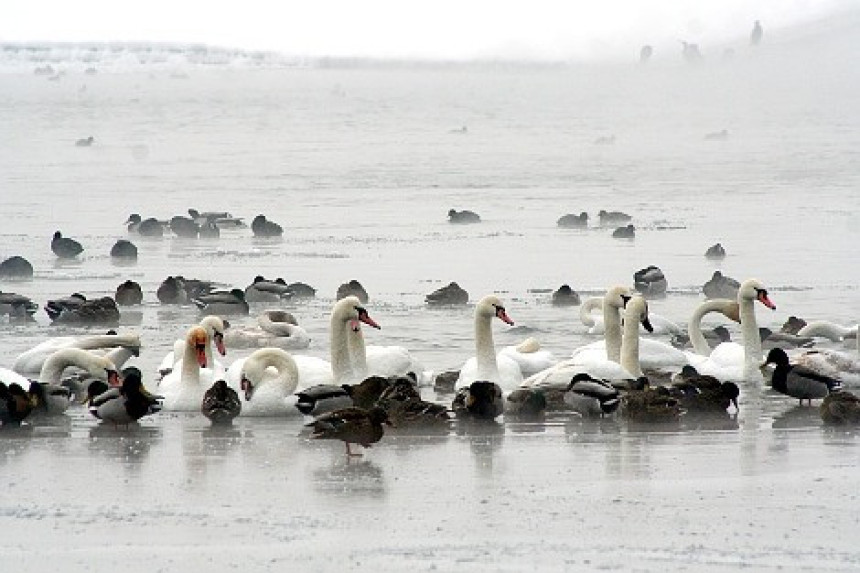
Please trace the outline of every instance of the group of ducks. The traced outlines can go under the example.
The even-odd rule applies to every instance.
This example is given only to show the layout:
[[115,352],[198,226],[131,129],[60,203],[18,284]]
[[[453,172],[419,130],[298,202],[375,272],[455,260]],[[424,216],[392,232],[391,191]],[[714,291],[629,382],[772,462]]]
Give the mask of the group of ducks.
[[[569,359],[558,362],[533,339],[496,352],[492,332],[493,321],[514,324],[499,297],[485,296],[475,307],[475,355],[458,371],[437,375],[436,390],[455,392],[450,407],[423,400],[418,389],[431,379],[405,348],[366,346],[361,327],[379,328],[358,297],[350,295],[336,301],[331,312],[330,361],[288,352],[280,348],[264,347],[224,368],[214,356],[213,347],[223,356],[230,329],[222,318],[210,315],[189,329],[160,368],[162,376],[155,396],[142,387],[139,370],[123,369],[121,387],[115,381],[117,366],[132,355],[100,357],[80,348],[64,348],[39,356],[19,357],[14,369],[31,372],[39,367],[39,383],[21,380],[0,388],[0,407],[3,423],[18,423],[39,404],[40,392],[50,411],[63,412],[73,397],[86,402],[95,416],[115,424],[125,424],[160,410],[201,412],[214,423],[226,423],[238,416],[282,416],[297,413],[312,416],[313,437],[344,440],[348,455],[354,455],[349,444],[369,445],[382,438],[384,424],[407,425],[418,423],[446,426],[452,416],[491,419],[503,414],[531,418],[553,410],[573,411],[585,417],[619,414],[628,420],[647,423],[675,421],[685,414],[707,413],[726,416],[729,408],[737,409],[742,384],[762,379],[761,366],[772,364],[771,388],[806,403],[822,398],[822,418],[829,423],[860,423],[860,400],[844,389],[838,375],[826,375],[810,367],[810,355],[825,356],[825,351],[805,351],[792,362],[784,348],[772,348],[763,363],[754,303],[775,308],[761,282],[751,278],[740,285],[736,299],[706,300],[694,314],[689,329],[696,352],[683,352],[656,340],[640,339],[640,329],[652,330],[646,299],[629,287],[613,287],[603,296],[604,341],[576,349]],[[698,324],[707,312],[718,312],[742,324],[743,346],[726,342],[711,351]],[[60,385],[62,371],[71,364],[84,369],[90,378]],[[134,346],[114,335],[102,337],[101,344]],[[806,325],[807,333],[815,331],[816,325]]]

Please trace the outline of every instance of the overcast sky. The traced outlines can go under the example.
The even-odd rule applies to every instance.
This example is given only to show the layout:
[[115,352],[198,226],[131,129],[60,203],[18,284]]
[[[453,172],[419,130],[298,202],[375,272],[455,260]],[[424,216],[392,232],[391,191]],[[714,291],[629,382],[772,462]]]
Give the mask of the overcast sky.
[[860,0],[366,0],[250,0],[226,2],[218,0],[3,0],[0,4],[0,41],[126,41],[199,42],[218,46],[271,50],[297,55],[431,58],[454,59],[513,57],[549,59],[626,57],[644,43],[677,46],[679,39],[709,45],[746,41],[755,19],[761,20],[767,34],[828,16],[840,10],[860,8]]

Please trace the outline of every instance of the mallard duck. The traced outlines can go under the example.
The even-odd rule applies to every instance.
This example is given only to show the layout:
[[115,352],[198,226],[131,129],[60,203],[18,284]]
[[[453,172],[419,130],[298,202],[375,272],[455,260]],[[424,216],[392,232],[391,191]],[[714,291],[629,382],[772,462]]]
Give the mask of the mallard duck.
[[245,292],[241,289],[233,289],[229,291],[214,291],[191,298],[191,302],[195,304],[202,313],[209,315],[248,315],[250,309],[248,304],[245,299]]
[[800,366],[791,365],[787,354],[780,348],[774,348],[769,351],[764,365],[772,364],[776,366],[772,376],[771,385],[774,390],[791,397],[799,399],[801,404],[806,400],[811,406],[811,400],[825,397],[833,391],[841,388],[841,382],[836,379],[821,375]]
[[724,275],[719,271],[714,271],[713,275],[707,282],[703,284],[702,291],[706,298],[711,299],[725,299],[736,300],[740,287],[740,283],[735,279]]
[[635,228],[631,223],[626,226],[617,228],[613,231],[612,236],[614,238],[632,239],[635,238]]
[[198,238],[200,227],[193,219],[182,216],[173,216],[170,221],[169,226],[172,232],[177,236],[181,238],[190,238],[194,239]]
[[242,405],[238,393],[227,385],[226,381],[222,380],[218,380],[205,392],[201,406],[201,411],[205,417],[209,419],[213,424],[231,424],[233,420],[241,413]]
[[455,305],[463,305],[467,304],[469,297],[468,292],[463,289],[455,282],[451,282],[446,286],[440,288],[425,296],[425,303],[432,306]]
[[457,393],[453,401],[452,408],[457,416],[471,416],[491,420],[502,414],[505,406],[501,388],[498,384],[487,381],[476,381],[461,388]]
[[12,256],[0,262],[0,278],[5,279],[15,278],[16,279],[27,279],[33,277],[34,270],[32,264],[26,259],[20,256]]
[[340,300],[349,296],[356,296],[362,304],[367,304],[369,300],[368,293],[358,280],[352,279],[348,283],[344,283],[339,286],[336,293],[336,299]]
[[563,228],[586,228],[588,224],[588,215],[586,212],[582,212],[578,215],[572,214],[565,214],[557,220],[557,226]]
[[[370,408],[374,405],[391,383],[389,378],[381,376],[370,376],[358,384],[350,385],[345,385],[345,389],[352,399],[355,407],[366,409]],[[410,384],[414,384],[411,379],[405,378]]]
[[31,396],[35,409],[34,413],[42,413],[50,415],[60,414],[66,411],[70,405],[71,397],[71,390],[64,386],[58,384],[44,383],[33,381],[29,384],[28,393]]
[[143,299],[143,294],[140,284],[132,280],[126,280],[117,287],[114,298],[117,304],[123,306],[128,306],[141,304]]
[[725,412],[732,404],[736,411],[739,410],[737,399],[740,393],[739,387],[734,382],[720,382],[717,378],[707,375],[699,375],[694,367],[687,365],[682,370],[683,378],[673,380],[670,391],[674,397],[678,398],[682,408],[690,412]]
[[115,426],[122,425],[127,425],[138,420],[144,416],[153,414],[161,410],[158,398],[150,394],[143,385],[140,370],[135,367],[128,367],[121,372],[122,384],[120,388],[110,388],[97,395],[93,395],[104,386],[92,384],[88,387],[89,399],[88,409],[92,415]]
[[684,412],[676,398],[672,397],[668,389],[664,387],[651,387],[648,383],[647,379],[639,378],[633,388],[622,395],[621,411],[624,418],[634,422],[655,423],[676,422]]
[[0,426],[4,427],[11,426],[17,426],[31,414],[36,404],[35,404],[32,396],[18,383],[12,383],[7,386],[4,382],[0,382]]
[[453,393],[455,389],[455,386],[460,374],[459,370],[451,370],[442,372],[436,375],[434,379],[434,390],[439,393]]
[[368,410],[352,407],[336,410],[320,416],[305,426],[313,427],[312,439],[336,439],[341,440],[345,443],[347,456],[361,456],[361,453],[351,451],[350,444],[358,444],[366,448],[379,441],[384,433],[383,424],[392,425],[385,410],[376,406]]
[[296,407],[302,414],[316,416],[340,409],[348,408],[353,406],[353,400],[347,388],[341,385],[325,384],[319,384],[295,393],[297,398]]
[[632,220],[631,216],[625,213],[618,211],[612,211],[600,210],[598,213],[598,219],[601,226],[616,225],[624,224]]
[[651,265],[634,273],[634,286],[637,291],[648,297],[661,296],[665,296],[668,285],[667,280],[662,270],[658,266]]
[[103,297],[89,300],[78,292],[64,299],[49,300],[45,307],[46,312],[55,324],[98,325],[118,326],[120,318],[120,313],[116,303],[111,297]]
[[398,426],[406,424],[430,424],[447,423],[450,417],[447,408],[441,405],[422,400],[413,380],[407,377],[398,377],[388,380],[388,384],[375,404],[387,411],[390,420]]
[[28,297],[15,293],[8,292],[6,293],[0,292],[0,315],[7,315],[11,318],[31,318],[34,313],[38,310],[38,305]]
[[543,390],[535,388],[518,388],[510,393],[506,398],[505,409],[505,417],[512,416],[524,419],[533,419],[541,417],[547,409],[547,397]]
[[280,237],[283,233],[283,228],[278,224],[268,220],[264,215],[259,214],[252,220],[251,229],[255,237],[261,237],[265,238],[270,237]]
[[142,219],[141,215],[135,213],[131,214],[126,222],[129,233],[136,233],[145,237],[162,237],[167,224],[154,218]]
[[138,256],[138,249],[133,243],[127,240],[120,239],[113,245],[110,251],[110,257],[127,260],[136,260]]
[[245,289],[245,300],[249,302],[265,302],[276,303],[290,298],[293,296],[289,287],[282,278],[278,278],[272,281],[265,279],[261,274],[254,278],[252,283]]
[[448,212],[448,218],[450,223],[457,224],[472,224],[481,222],[480,216],[475,212],[468,210],[457,211],[451,208]]
[[602,417],[615,412],[620,404],[620,392],[609,383],[592,377],[585,373],[580,373],[573,376],[564,394],[563,402],[585,417]]
[[820,409],[822,419],[825,423],[838,425],[843,424],[856,424],[860,423],[860,398],[849,392],[844,390],[832,392],[823,399]]
[[220,238],[220,230],[217,224],[213,221],[205,221],[199,228],[199,238],[204,239],[215,239]]
[[58,258],[65,259],[71,259],[82,253],[84,249],[80,243],[76,240],[64,237],[60,231],[56,231],[53,236],[51,243],[51,249]]

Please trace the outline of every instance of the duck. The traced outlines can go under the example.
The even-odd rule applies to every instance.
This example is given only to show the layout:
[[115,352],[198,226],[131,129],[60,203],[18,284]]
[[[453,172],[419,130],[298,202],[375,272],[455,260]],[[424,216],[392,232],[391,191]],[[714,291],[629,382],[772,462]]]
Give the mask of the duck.
[[216,239],[220,238],[220,229],[217,224],[213,221],[207,221],[200,225],[199,228],[198,235],[200,239]]
[[159,286],[156,293],[158,300],[163,304],[186,304],[194,298],[211,293],[215,287],[214,282],[192,279],[187,279],[179,275],[176,276],[168,276]]
[[0,292],[0,315],[7,315],[11,318],[23,319],[28,322],[38,309],[38,305],[28,297],[15,293],[6,293]]
[[237,392],[227,384],[225,380],[219,379],[205,392],[201,406],[201,413],[215,425],[227,425],[232,424],[233,420],[241,413],[242,407],[242,403]]
[[737,294],[741,284],[736,280],[730,277],[724,275],[719,271],[714,271],[713,275],[708,281],[703,284],[702,291],[706,298],[711,299],[729,299],[733,300],[737,298]]
[[26,258],[15,255],[0,262],[0,279],[32,279],[34,272],[33,266]]
[[449,223],[456,224],[469,224],[480,223],[481,219],[479,215],[473,211],[467,210],[458,211],[452,208],[448,212],[448,217]]
[[296,392],[296,410],[305,415],[315,416],[353,406],[353,400],[347,385],[323,384],[317,384]]
[[129,306],[142,304],[143,296],[141,287],[139,283],[129,279],[120,284],[116,290],[114,298],[118,306]]
[[724,247],[718,242],[707,249],[704,256],[710,260],[721,260],[725,258],[727,253]]
[[143,385],[141,371],[135,367],[124,368],[121,374],[122,383],[120,387],[108,390],[98,395],[89,397],[88,404],[88,410],[95,417],[105,422],[113,423],[114,427],[120,425],[127,426],[145,416],[154,414],[161,410],[158,398],[150,394]]
[[241,217],[234,217],[230,212],[200,212],[193,208],[189,208],[187,211],[190,217],[202,226],[207,222],[216,224],[220,228],[237,228],[246,226]]
[[120,239],[115,242],[110,251],[110,256],[115,259],[134,260],[138,259],[138,249],[131,241]]
[[206,390],[214,383],[215,373],[211,368],[207,368],[207,348],[210,344],[210,338],[205,328],[195,325],[188,330],[186,334],[183,358],[170,373],[160,380],[159,391],[164,396],[163,405],[164,410],[194,412],[199,411]]
[[143,237],[156,238],[163,237],[165,227],[169,227],[169,223],[163,222],[153,218],[143,219],[140,214],[134,213],[129,216],[126,222],[128,232],[137,234]]
[[396,377],[391,379],[387,379],[387,383],[375,403],[386,411],[391,422],[400,428],[405,425],[428,424],[433,425],[446,424],[450,419],[448,411],[444,406],[423,400],[414,385],[414,381],[406,377]]
[[668,282],[662,270],[658,266],[651,265],[634,273],[634,289],[647,297],[665,297],[668,286]]
[[856,424],[860,423],[860,398],[846,390],[840,390],[829,393],[823,400],[820,407],[821,416],[824,423],[832,425],[839,425]]
[[619,391],[608,382],[596,379],[585,373],[579,373],[573,376],[563,395],[563,400],[572,410],[577,412],[584,417],[602,417],[614,413],[618,408],[621,401]]
[[58,384],[48,384],[35,381],[31,381],[28,388],[28,393],[33,399],[35,406],[33,413],[37,415],[53,415],[60,414],[66,411],[70,405],[72,392],[69,388]]
[[313,429],[311,439],[338,439],[345,443],[347,457],[361,456],[361,452],[351,452],[350,444],[357,444],[368,449],[373,443],[377,443],[383,436],[384,432],[383,424],[392,425],[385,410],[376,406],[368,410],[355,407],[350,407],[333,411],[322,415],[305,425]]
[[617,228],[612,232],[612,238],[631,239],[635,238],[635,227],[631,224],[625,225],[627,226]]
[[248,315],[250,311],[250,307],[245,299],[245,292],[241,289],[235,288],[228,291],[215,291],[192,298],[191,301],[202,313],[209,315],[213,314],[220,315]]
[[631,216],[623,212],[617,211],[608,211],[601,209],[598,213],[598,218],[600,226],[608,226],[621,225],[632,220]]
[[78,241],[70,238],[64,237],[60,231],[56,231],[53,236],[51,243],[51,249],[56,256],[61,259],[71,259],[76,257],[83,252],[84,249]]
[[281,237],[283,234],[283,228],[277,223],[267,220],[266,215],[259,214],[252,220],[251,227],[254,237],[261,238],[266,238]]
[[250,303],[253,302],[278,303],[291,298],[293,294],[286,282],[281,278],[272,281],[265,279],[262,275],[257,275],[249,286],[245,290],[245,300]]
[[369,301],[368,293],[358,280],[353,279],[348,282],[340,285],[337,290],[336,295],[337,300],[350,296],[355,296],[363,304],[367,304]]
[[499,384],[484,380],[478,380],[460,388],[454,398],[452,408],[456,416],[461,417],[465,416],[489,420],[494,419],[503,413],[505,405],[502,388]]
[[227,371],[228,384],[243,395],[244,400],[242,416],[268,417],[289,415],[296,412],[296,400],[292,395],[299,386],[299,371],[295,361],[290,354],[279,348],[268,347],[259,349],[246,358],[235,361]]
[[19,426],[23,421],[29,417],[36,405],[33,398],[19,383],[15,382],[10,383],[0,382],[0,427],[6,428]]
[[116,303],[111,297],[102,297],[95,299],[88,299],[79,293],[73,293],[69,298],[49,300],[45,307],[46,312],[54,324],[97,325],[118,326],[120,319],[120,313]]
[[[56,351],[66,348],[76,348],[84,350],[95,351],[116,348],[125,348],[129,350],[129,356],[139,353],[141,342],[139,334],[117,334],[112,331],[102,335],[72,336],[54,337],[46,340],[18,355],[12,365],[12,370],[21,375],[29,377],[37,377],[42,370],[44,364]],[[115,366],[121,365],[118,361],[110,359]]]
[[513,326],[514,322],[508,315],[502,301],[494,295],[489,295],[482,298],[475,307],[474,317],[474,325],[476,352],[474,357],[468,359],[462,367],[455,387],[459,389],[469,386],[476,381],[495,382],[508,392],[515,389],[523,382],[522,369],[516,361],[506,356],[497,356],[493,340],[492,325],[493,319],[498,319],[507,324]]
[[824,376],[802,367],[790,364],[788,356],[785,351],[780,348],[773,348],[768,354],[763,366],[770,364],[775,364],[770,386],[776,391],[799,400],[802,406],[805,399],[810,406],[812,400],[824,398],[833,391],[840,389],[842,384],[840,380]]
[[544,414],[548,406],[548,400],[546,394],[542,389],[536,388],[517,388],[508,394],[505,398],[504,413],[506,418],[511,417],[521,420],[529,420],[540,419]]
[[169,228],[177,237],[195,239],[199,237],[200,227],[194,220],[183,216],[175,216],[170,219]]
[[[729,137],[729,133],[727,129],[723,129],[716,132],[712,132],[705,134],[704,139],[710,141],[726,141]],[[695,46],[692,43],[691,46]]]
[[791,315],[784,323],[781,328],[780,332],[797,335],[801,329],[807,325],[807,321],[801,318]]
[[649,424],[654,423],[666,423],[677,422],[684,413],[679,401],[664,387],[651,387],[646,379],[637,379],[638,386],[622,394],[621,413],[622,417],[632,422]]
[[581,300],[579,294],[567,284],[562,284],[557,290],[553,292],[551,300],[553,306],[566,307],[580,305]]
[[732,405],[737,412],[739,409],[737,399],[740,394],[739,387],[733,382],[728,381],[723,382],[712,376],[698,374],[695,367],[685,365],[682,378],[673,381],[669,389],[671,394],[678,399],[681,407],[689,413],[725,412]]
[[78,147],[87,147],[91,146],[94,142],[94,137],[92,136],[87,136],[89,137],[78,139],[76,140],[75,145]]
[[469,297],[468,292],[463,289],[455,282],[452,282],[447,285],[436,290],[430,293],[425,296],[425,303],[429,306],[447,306],[464,305],[468,303]]
[[225,344],[231,347],[242,348],[278,347],[287,350],[296,350],[308,348],[311,341],[307,331],[295,323],[295,318],[288,312],[281,310],[266,310],[257,317],[257,325],[245,327],[229,327],[224,334]]
[[79,348],[63,348],[54,352],[44,363],[38,376],[38,387],[31,387],[32,394],[37,395],[41,407],[40,412],[50,415],[61,414],[67,410],[70,404],[70,391],[64,387],[63,373],[69,368],[74,367],[84,370],[88,376],[87,381],[75,386],[74,391],[78,398],[86,396],[87,386],[95,380],[105,382],[110,386],[117,386],[119,382],[117,368],[109,359]]
[[578,215],[572,214],[565,214],[557,220],[557,226],[561,228],[575,228],[580,229],[587,228],[588,224],[588,216],[587,212],[582,212]]

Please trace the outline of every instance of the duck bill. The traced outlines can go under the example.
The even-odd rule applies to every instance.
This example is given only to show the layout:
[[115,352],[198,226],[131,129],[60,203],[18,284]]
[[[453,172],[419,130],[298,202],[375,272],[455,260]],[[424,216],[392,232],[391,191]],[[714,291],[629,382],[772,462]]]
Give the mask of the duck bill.
[[509,325],[514,326],[514,322],[507,314],[505,310],[500,308],[496,312],[496,316],[505,323]]
[[223,333],[217,332],[219,333],[215,333],[213,338],[216,348],[220,355],[225,356],[226,354],[226,350],[224,342],[224,338]]
[[197,345],[195,349],[196,351],[196,356],[199,367],[206,367],[207,363],[205,349],[205,345]]
[[737,400],[737,398],[731,398],[731,402],[737,412],[739,412],[739,408]]
[[772,310],[777,310],[775,305],[769,298],[766,292],[760,292],[757,297],[757,300],[763,304],[763,305]]
[[360,315],[359,320],[372,327],[377,329],[381,329],[381,326],[372,319],[368,314],[364,313],[364,314]]

